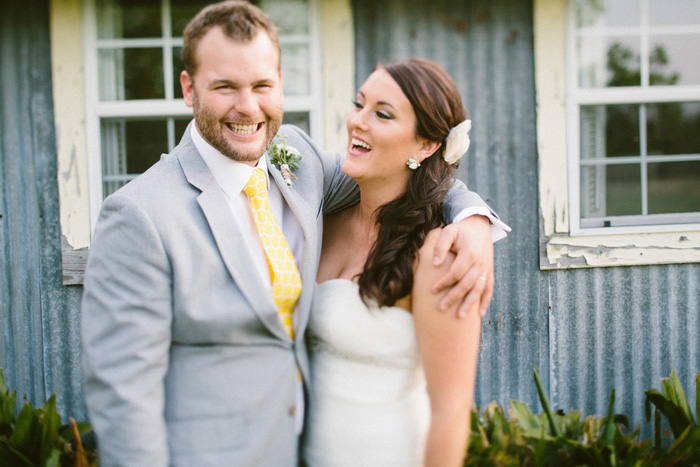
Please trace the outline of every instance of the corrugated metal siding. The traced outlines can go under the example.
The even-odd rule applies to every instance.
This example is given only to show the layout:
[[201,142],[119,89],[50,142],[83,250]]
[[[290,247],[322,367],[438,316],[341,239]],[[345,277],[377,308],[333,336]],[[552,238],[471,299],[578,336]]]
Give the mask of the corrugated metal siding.
[[62,286],[56,149],[52,104],[48,12],[48,2],[44,0],[28,0],[21,3],[15,0],[0,2],[0,321],[0,363],[10,387],[27,396],[35,404],[42,404],[53,392],[57,393],[60,413],[81,419],[86,417],[82,397],[79,355],[79,311],[80,289]]
[[691,401],[695,399],[694,376],[700,369],[700,264],[662,266],[610,268],[570,271],[558,271],[541,275],[550,288],[552,300],[551,347],[552,355],[550,373],[556,376],[550,389],[560,407],[584,409],[587,413],[604,413],[611,390],[616,389],[616,410],[629,415],[635,422],[645,425],[643,410],[644,390],[654,387],[661,389],[660,378],[668,376],[674,367],[683,382]]
[[536,113],[533,56],[532,1],[354,0],[358,86],[369,75],[376,62],[417,55],[432,59],[444,66],[457,83],[473,122],[472,145],[458,175],[485,198],[514,229],[508,238],[496,245],[496,287],[493,301],[484,323],[476,399],[481,406],[493,400],[505,403],[511,398],[525,401],[540,411],[530,365],[537,365],[554,407],[575,408],[587,414],[605,414],[611,388],[617,389],[616,409],[644,427],[643,390],[660,386],[660,380],[674,367],[694,399],[693,375],[700,370],[700,264],[667,266],[606,268],[541,272],[538,265],[539,219],[537,197]]

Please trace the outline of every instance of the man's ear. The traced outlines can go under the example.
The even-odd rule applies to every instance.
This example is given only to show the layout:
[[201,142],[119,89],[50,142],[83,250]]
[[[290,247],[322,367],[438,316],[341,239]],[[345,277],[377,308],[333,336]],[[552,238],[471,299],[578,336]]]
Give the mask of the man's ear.
[[192,79],[187,72],[183,70],[180,75],[180,82],[183,94],[185,104],[189,107],[193,107],[194,84]]
[[421,161],[431,156],[441,147],[442,143],[428,140],[422,138],[420,146],[420,153],[424,156]]

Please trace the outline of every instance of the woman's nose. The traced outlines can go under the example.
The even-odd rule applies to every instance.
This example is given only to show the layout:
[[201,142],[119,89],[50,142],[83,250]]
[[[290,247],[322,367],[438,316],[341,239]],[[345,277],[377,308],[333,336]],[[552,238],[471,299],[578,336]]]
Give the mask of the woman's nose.
[[366,114],[363,109],[354,109],[348,117],[348,126],[351,127],[361,129],[367,129],[367,119]]

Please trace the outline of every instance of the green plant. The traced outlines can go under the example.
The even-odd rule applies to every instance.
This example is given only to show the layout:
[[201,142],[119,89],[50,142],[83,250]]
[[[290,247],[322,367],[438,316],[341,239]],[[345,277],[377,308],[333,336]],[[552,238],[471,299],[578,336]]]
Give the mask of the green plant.
[[47,467],[62,466],[85,467],[96,464],[96,454],[85,451],[80,436],[92,430],[88,422],[77,422],[70,418],[70,424],[62,425],[60,417],[56,409],[56,395],[52,395],[43,407],[35,408],[27,401],[20,411],[16,414],[16,391],[10,392],[5,383],[4,374],[0,368],[0,465],[7,466]]
[[[582,420],[580,412],[573,410],[566,413],[560,410],[553,411],[543,388],[536,367],[533,376],[544,412],[535,416],[524,402],[511,400],[509,410],[510,420],[502,407],[493,402],[487,406],[482,415],[477,407],[471,413],[471,434],[464,466],[695,466],[700,465],[700,433],[677,377],[673,372],[669,381],[664,379],[664,395],[655,390],[647,391],[647,418],[650,413],[650,402],[657,406],[656,419],[659,427],[662,414],[667,417],[672,428],[672,444],[667,448],[662,447],[660,441],[652,445],[651,440],[640,440],[640,427],[629,430],[627,416],[614,414],[615,390],[611,392],[606,417],[589,416]],[[695,382],[700,392],[700,372]],[[700,398],[696,405],[700,406]]]
[[663,393],[654,388],[646,391],[645,410],[647,421],[651,421],[651,405],[655,405],[654,416],[654,444],[657,451],[662,451],[662,440],[661,415],[665,417],[671,430],[671,434],[666,433],[667,438],[671,439],[671,446],[663,453],[663,457],[669,460],[692,458],[700,459],[700,393],[700,371],[696,376],[696,410],[699,420],[696,421],[682,386],[675,371],[672,371],[670,378],[662,378]]

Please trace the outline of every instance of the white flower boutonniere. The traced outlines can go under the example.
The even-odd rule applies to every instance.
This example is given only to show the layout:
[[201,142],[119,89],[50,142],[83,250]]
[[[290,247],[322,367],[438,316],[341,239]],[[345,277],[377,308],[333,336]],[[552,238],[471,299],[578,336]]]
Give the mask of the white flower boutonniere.
[[286,136],[280,136],[278,142],[273,141],[268,149],[271,163],[276,164],[279,166],[283,178],[288,186],[291,186],[293,182],[292,177],[295,182],[298,178],[291,171],[299,169],[299,162],[302,158],[298,150],[288,144]]
[[470,144],[469,132],[471,128],[471,120],[465,120],[451,129],[446,139],[446,144],[443,156],[444,160],[450,165],[456,163],[469,148]]

